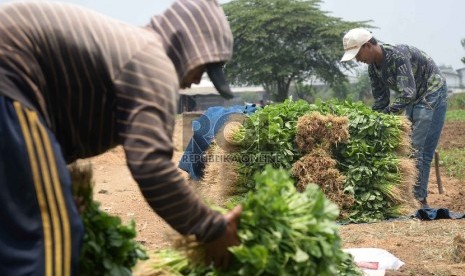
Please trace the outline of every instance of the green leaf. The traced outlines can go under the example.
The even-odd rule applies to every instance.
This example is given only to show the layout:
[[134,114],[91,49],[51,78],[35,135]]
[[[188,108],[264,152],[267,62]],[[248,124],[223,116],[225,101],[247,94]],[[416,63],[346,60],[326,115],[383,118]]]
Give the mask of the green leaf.
[[294,256],[294,260],[298,263],[305,262],[308,260],[309,260],[309,255],[301,249],[298,247],[297,246],[297,250]]

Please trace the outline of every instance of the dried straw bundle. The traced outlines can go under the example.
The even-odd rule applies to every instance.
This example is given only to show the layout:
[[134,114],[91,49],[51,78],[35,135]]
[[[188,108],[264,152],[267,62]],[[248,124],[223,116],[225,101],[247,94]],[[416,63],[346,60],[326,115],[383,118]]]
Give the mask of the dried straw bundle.
[[399,128],[401,132],[399,145],[396,150],[396,154],[403,156],[409,156],[411,155],[413,151],[411,137],[412,132],[411,123],[409,119],[407,117],[403,116],[399,116],[400,120],[400,123]]

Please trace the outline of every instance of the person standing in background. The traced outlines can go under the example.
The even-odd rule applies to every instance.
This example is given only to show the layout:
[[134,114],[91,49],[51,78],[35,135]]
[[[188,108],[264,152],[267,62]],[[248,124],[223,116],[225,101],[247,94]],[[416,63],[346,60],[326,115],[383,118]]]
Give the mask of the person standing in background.
[[[447,85],[445,79],[435,63],[427,54],[413,46],[402,45],[379,44],[368,30],[361,28],[356,28],[347,32],[343,38],[344,55],[340,61],[349,61],[355,59],[368,65],[368,71],[371,83],[374,102],[372,109],[384,113],[399,114],[404,112],[412,123],[412,145],[415,150],[416,165],[419,173],[413,192],[415,197],[420,203],[423,208],[429,208],[427,201],[427,193],[431,163],[443,128],[447,107]],[[391,91],[397,93],[395,99],[391,102]]]

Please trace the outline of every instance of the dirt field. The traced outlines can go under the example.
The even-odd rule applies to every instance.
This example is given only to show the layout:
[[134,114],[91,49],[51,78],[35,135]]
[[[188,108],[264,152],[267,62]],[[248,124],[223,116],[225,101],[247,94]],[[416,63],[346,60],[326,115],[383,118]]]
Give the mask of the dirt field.
[[[459,220],[448,220],[422,221],[407,218],[402,220],[367,224],[353,224],[340,227],[340,232],[345,248],[362,247],[373,247],[385,249],[406,263],[399,271],[387,272],[388,275],[465,275],[465,263],[455,263],[454,258],[457,254],[454,239],[457,235],[465,236],[465,219]],[[177,234],[153,212],[144,200],[126,166],[124,154],[119,147],[103,155],[90,159],[94,169],[95,191],[95,199],[101,202],[102,208],[112,214],[119,215],[125,222],[133,218],[136,222],[138,233],[138,240],[149,250],[169,246],[170,236]],[[446,177],[444,171],[440,174],[444,191],[443,195],[439,194],[434,167],[432,167],[429,188],[429,204],[435,208],[447,208],[451,211],[465,214],[464,181]],[[465,148],[465,123],[461,122],[446,123],[440,142],[440,148]],[[175,143],[176,149],[173,162],[178,162],[182,154],[182,134],[183,121],[179,119],[176,125]],[[191,185],[197,185],[194,181]]]

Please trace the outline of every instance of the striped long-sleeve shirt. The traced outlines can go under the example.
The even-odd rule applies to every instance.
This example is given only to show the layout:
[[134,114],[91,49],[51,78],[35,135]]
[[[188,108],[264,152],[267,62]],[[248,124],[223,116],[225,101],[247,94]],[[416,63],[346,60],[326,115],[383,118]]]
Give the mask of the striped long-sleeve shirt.
[[219,236],[225,228],[225,222],[222,216],[206,207],[188,185],[171,160],[173,152],[172,138],[176,103],[180,80],[192,69],[201,64],[227,60],[231,57],[232,39],[228,24],[221,9],[216,1],[202,0],[179,0],[161,16],[155,16],[147,27],[135,27],[78,6],[56,2],[15,2],[0,6],[0,94],[19,101],[40,113],[45,123],[55,135],[62,148],[62,152],[68,162],[81,158],[97,155],[119,144],[123,145],[130,170],[151,207],[173,227],[182,234],[195,234],[200,241],[209,241]]

